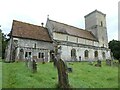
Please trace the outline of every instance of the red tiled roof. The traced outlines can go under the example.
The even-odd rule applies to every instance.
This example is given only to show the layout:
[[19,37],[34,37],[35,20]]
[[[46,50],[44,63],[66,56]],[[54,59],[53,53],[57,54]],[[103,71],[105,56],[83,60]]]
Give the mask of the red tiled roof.
[[55,32],[67,34],[78,37],[87,39],[95,41],[97,41],[96,37],[92,34],[92,32],[82,29],[72,26],[62,23],[55,21],[49,19],[50,23],[54,26],[54,31],[55,29],[54,33]]
[[43,27],[31,24],[19,21],[13,20],[12,31],[12,36],[22,38],[32,39],[45,41],[52,42],[51,38],[50,37],[47,29]]

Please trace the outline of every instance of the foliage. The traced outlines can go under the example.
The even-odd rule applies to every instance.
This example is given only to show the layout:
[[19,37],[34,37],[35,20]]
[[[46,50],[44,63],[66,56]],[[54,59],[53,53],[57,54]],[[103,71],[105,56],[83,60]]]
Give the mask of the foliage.
[[[1,62],[3,63],[2,67],[3,65],[3,88],[57,88],[58,78],[57,69],[55,68],[54,67],[52,62],[43,64],[42,63],[38,63],[38,66],[37,73],[31,73],[31,72],[25,65],[25,63],[21,62],[15,63],[17,62],[11,63],[7,63]],[[102,62],[102,67],[96,67],[88,64],[88,62],[68,62],[67,65],[73,69],[73,71],[72,73],[68,73],[69,81],[71,87],[74,88],[117,88],[118,86],[118,67],[112,66],[110,67],[105,65],[105,62]],[[94,64],[96,63],[95,61]]]
[[1,32],[3,31],[0,29],[0,58],[1,56],[3,60],[4,59],[6,46],[7,44],[7,39],[5,34]]
[[111,49],[111,53],[112,52],[115,59],[119,59],[120,57],[120,41],[114,40],[113,40],[109,42],[109,48]]

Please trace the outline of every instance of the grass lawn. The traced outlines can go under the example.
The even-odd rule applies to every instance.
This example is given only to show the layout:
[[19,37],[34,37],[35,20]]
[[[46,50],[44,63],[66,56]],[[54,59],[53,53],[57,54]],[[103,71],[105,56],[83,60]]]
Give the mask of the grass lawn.
[[[47,64],[38,63],[38,68],[37,73],[31,73],[31,71],[26,67],[24,62],[20,62],[16,63],[16,62],[14,63],[3,63],[2,67],[3,73],[2,82],[3,88],[55,88],[57,85],[58,80],[57,75],[57,71],[55,67],[54,69],[53,63],[45,63]],[[103,63],[102,61],[102,67],[96,67],[88,64],[88,62],[69,62],[66,64],[70,67],[72,67],[73,71],[72,73],[68,73],[69,81],[71,87],[76,88],[118,88],[118,67],[114,66],[106,66],[104,61]]]

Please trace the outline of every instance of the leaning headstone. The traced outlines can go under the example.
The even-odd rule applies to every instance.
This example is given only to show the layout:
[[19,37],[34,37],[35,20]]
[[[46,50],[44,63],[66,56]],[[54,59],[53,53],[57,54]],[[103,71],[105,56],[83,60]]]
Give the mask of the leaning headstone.
[[61,59],[60,58],[57,62],[57,66],[58,74],[58,84],[60,88],[69,88],[68,74],[67,71],[67,66],[63,60]]

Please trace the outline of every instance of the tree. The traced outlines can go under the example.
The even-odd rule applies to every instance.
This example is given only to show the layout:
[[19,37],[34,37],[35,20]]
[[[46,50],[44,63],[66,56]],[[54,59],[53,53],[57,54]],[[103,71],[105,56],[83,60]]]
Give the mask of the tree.
[[114,40],[113,40],[109,42],[109,48],[110,48],[112,53],[113,53],[114,58],[119,60],[120,58],[120,41]]
[[7,41],[7,39],[5,34],[1,32],[3,31],[0,29],[0,58],[1,56],[3,60],[5,57],[5,51],[7,43],[6,39]]

